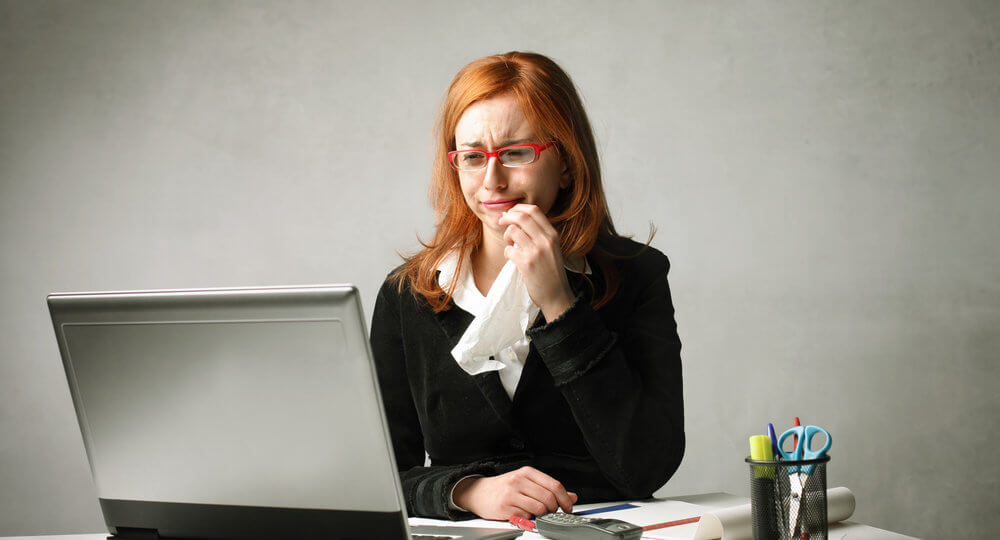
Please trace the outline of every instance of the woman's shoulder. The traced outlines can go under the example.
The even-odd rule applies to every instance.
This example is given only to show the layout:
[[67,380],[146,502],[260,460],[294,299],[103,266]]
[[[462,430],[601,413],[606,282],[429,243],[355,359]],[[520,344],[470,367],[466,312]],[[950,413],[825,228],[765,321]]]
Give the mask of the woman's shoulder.
[[406,276],[406,263],[403,263],[387,273],[380,287],[378,295],[380,299],[392,300],[396,302],[405,295],[410,294],[409,289],[409,281]]
[[379,291],[377,301],[390,302],[400,308],[422,310],[430,308],[428,302],[422,295],[415,293],[415,288],[412,282],[413,277],[410,271],[410,263],[404,262],[389,272],[384,279]]
[[619,267],[623,273],[634,273],[660,275],[667,273],[670,267],[669,259],[662,251],[648,244],[638,242],[629,237],[617,236],[600,240],[598,245]]

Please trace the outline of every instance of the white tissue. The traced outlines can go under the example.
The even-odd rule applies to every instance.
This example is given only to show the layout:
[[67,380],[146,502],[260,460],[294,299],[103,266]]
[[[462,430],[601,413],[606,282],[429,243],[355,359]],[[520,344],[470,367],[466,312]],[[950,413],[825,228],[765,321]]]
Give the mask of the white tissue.
[[514,347],[520,341],[526,339],[526,332],[530,324],[539,313],[539,309],[532,301],[518,269],[512,261],[507,261],[489,290],[483,310],[476,316],[451,352],[458,364],[471,376],[489,371],[502,370],[509,366],[520,368],[520,362]]

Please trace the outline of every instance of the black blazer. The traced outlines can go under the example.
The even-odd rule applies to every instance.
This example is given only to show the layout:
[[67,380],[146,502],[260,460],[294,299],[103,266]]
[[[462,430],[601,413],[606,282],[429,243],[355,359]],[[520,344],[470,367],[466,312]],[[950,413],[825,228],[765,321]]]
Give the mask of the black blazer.
[[[577,492],[580,503],[648,497],[671,477],[681,462],[685,446],[680,348],[667,276],[670,262],[660,251],[623,238],[603,245],[609,252],[632,256],[614,261],[621,273],[621,286],[611,301],[595,311],[588,302],[602,291],[603,276],[592,260],[594,291],[579,273],[567,272],[578,298],[562,316],[547,324],[540,315],[528,332],[532,345],[512,401],[507,396],[495,371],[472,376],[463,371],[450,352],[474,317],[452,303],[449,310],[435,314],[423,298],[416,299],[406,286],[401,294],[389,279],[382,285],[375,305],[371,334],[374,358],[409,515],[453,519],[475,517],[448,507],[451,488],[459,479],[469,474],[498,475],[529,464],[563,483],[567,490]],[[424,466],[425,450],[430,458],[430,466]]]

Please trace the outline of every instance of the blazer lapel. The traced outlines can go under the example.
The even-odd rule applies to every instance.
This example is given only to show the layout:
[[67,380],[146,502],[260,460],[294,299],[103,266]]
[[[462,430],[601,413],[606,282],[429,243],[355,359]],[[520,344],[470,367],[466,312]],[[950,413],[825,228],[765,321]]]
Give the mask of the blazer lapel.
[[[488,371],[474,376],[470,375],[488,403],[500,419],[513,429],[512,403],[501,383],[497,371]],[[455,347],[474,318],[474,316],[452,303],[448,310],[435,314],[438,323],[447,338],[447,349],[450,358],[450,351]]]
[[497,371],[489,371],[473,376],[473,377],[484,396],[491,407],[497,415],[509,428],[514,429],[514,423],[512,413],[512,403],[501,383]]
[[449,353],[458,343],[467,328],[474,319],[473,315],[463,310],[452,302],[448,310],[433,314],[444,333],[447,339],[447,346]]

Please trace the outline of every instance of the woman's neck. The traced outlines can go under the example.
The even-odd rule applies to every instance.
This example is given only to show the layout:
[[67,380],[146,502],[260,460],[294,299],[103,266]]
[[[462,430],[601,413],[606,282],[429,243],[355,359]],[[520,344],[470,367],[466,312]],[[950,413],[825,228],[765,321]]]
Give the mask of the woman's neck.
[[506,261],[504,254],[505,243],[502,238],[492,238],[488,231],[484,231],[483,240],[479,247],[473,250],[470,256],[471,268],[476,286],[485,297]]

